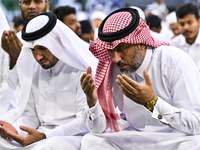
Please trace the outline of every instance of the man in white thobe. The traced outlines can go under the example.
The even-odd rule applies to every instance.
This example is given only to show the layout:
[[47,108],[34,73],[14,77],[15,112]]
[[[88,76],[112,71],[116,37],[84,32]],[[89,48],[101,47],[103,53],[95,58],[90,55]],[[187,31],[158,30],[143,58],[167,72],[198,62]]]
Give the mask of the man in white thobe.
[[200,32],[199,28],[200,24],[199,14],[197,5],[193,3],[188,3],[180,6],[176,11],[177,19],[179,27],[180,32],[181,34],[176,37],[173,39],[172,39],[170,43],[174,46],[175,46],[181,49],[187,53],[193,59],[199,70],[200,72],[200,58],[199,60],[200,53],[199,48],[200,50]]
[[[8,61],[8,57],[7,55],[1,47],[0,49],[0,117],[7,113],[7,111],[15,108],[16,106],[16,102],[14,90],[11,89],[8,85],[7,81],[5,79],[4,74],[6,66]],[[6,17],[1,8],[0,6],[0,16],[1,20],[0,29],[0,36],[2,36],[3,31],[9,29],[9,25],[7,21]],[[1,46],[1,41],[0,44]]]
[[[0,117],[0,118],[9,122],[12,123],[21,115],[24,110],[27,103],[27,101],[22,101],[20,97],[21,96],[20,85],[19,86],[18,71],[16,65],[16,63],[20,54],[22,46],[24,42],[24,41],[21,37],[21,33],[20,31],[17,35],[14,30],[4,29],[5,30],[2,35],[1,40],[1,46],[4,51],[9,55],[8,58],[6,65],[5,63],[4,76],[8,84],[11,88],[15,90],[17,102],[17,106],[16,109],[11,110],[7,112],[4,116]],[[40,2],[33,0],[19,0],[19,7],[21,12],[21,16],[26,20],[28,21],[39,14],[50,11],[49,10],[50,4],[48,0],[41,0]]]
[[[22,37],[26,42],[23,46],[17,65],[20,85],[22,92],[22,101],[25,101],[24,98],[28,98],[28,103],[24,111],[17,121],[12,125],[4,121],[0,121],[1,126],[0,133],[2,138],[0,142],[0,149],[8,150],[13,149],[38,149],[79,149],[82,135],[88,132],[88,129],[82,119],[82,109],[86,102],[85,96],[80,86],[80,78],[89,63],[93,64],[94,71],[97,63],[96,58],[92,55],[88,49],[88,44],[81,40],[77,35],[61,22],[55,18],[57,17],[51,13],[46,13],[39,15],[30,21],[22,30]],[[33,56],[38,63],[34,63]],[[80,56],[80,50],[84,54]],[[32,52],[31,55],[30,48]]]
[[[160,149],[169,150],[176,150],[199,149],[200,129],[200,87],[200,80],[198,70],[193,61],[186,53],[175,47],[169,46],[169,44],[156,40],[152,38],[148,27],[139,17],[138,13],[135,9],[127,8],[123,8],[113,12],[104,20],[99,29],[99,38],[90,44],[90,50],[99,60],[96,74],[95,83],[91,76],[89,67],[87,71],[81,78],[81,85],[86,95],[88,103],[83,112],[83,116],[86,123],[92,133],[84,135],[81,144],[81,150],[95,149],[102,150],[104,149],[143,150],[149,149],[154,150]],[[120,110],[126,114],[127,121],[120,119],[115,110],[116,105]]]

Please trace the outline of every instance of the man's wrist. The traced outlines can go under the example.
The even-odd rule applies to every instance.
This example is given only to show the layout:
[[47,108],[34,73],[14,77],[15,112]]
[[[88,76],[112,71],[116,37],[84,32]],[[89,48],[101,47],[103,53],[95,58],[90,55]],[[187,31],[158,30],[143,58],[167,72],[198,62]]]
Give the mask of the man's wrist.
[[10,67],[9,68],[10,70],[14,68],[15,64],[16,64],[17,58],[16,58],[10,56],[10,60],[9,65]]
[[154,96],[152,100],[148,102],[144,105],[149,111],[153,112],[153,110],[155,106],[158,99],[158,97],[155,93]]
[[94,107],[96,104],[97,100],[93,102],[90,102],[88,101],[89,108]]
[[46,135],[43,133],[39,133],[40,137],[40,140],[46,139]]

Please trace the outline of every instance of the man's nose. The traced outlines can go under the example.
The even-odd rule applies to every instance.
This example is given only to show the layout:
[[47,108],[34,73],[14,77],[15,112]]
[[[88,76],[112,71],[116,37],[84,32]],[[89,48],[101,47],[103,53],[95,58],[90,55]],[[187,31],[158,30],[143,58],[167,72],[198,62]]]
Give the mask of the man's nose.
[[43,55],[39,53],[37,53],[35,58],[36,58],[37,61],[40,61],[43,57]]
[[36,6],[35,2],[31,0],[29,7],[31,9],[35,9],[36,7]]
[[119,63],[117,62],[121,61],[121,54],[117,52],[113,52],[113,57],[112,58],[114,63]]
[[190,25],[186,23],[184,26],[185,31],[186,30],[190,29]]

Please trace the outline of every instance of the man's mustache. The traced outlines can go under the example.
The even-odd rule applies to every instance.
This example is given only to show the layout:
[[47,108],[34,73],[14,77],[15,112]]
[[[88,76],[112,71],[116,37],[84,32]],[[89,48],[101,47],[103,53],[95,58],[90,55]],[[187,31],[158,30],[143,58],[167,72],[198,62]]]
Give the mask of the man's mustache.
[[186,31],[182,34],[185,34],[189,32],[189,33],[193,33],[190,31]]
[[129,65],[129,66],[131,65],[126,62],[119,62],[114,64],[118,65],[117,66],[125,65]]

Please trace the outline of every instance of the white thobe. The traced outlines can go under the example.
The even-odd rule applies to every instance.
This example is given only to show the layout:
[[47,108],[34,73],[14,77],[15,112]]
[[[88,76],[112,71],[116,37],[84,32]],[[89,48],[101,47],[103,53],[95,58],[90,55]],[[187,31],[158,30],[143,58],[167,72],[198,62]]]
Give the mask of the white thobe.
[[[107,149],[111,148],[122,149],[145,149],[149,148],[156,149],[167,149],[171,145],[171,149],[176,149],[191,146],[190,148],[197,146],[194,139],[199,139],[199,136],[186,136],[189,135],[194,135],[200,133],[200,90],[200,80],[198,70],[191,58],[179,49],[171,46],[161,46],[153,50],[149,46],[148,48],[143,62],[136,72],[135,72],[127,76],[141,84],[145,83],[143,75],[143,70],[146,69],[153,83],[154,92],[159,96],[153,112],[148,111],[145,107],[134,102],[122,94],[118,85],[115,81],[118,74],[121,74],[117,67],[113,65],[112,78],[113,101],[115,105],[119,107],[120,111],[125,112],[129,126],[128,131],[124,131],[116,133],[108,133],[98,134],[104,132],[106,129],[106,121],[105,116],[98,102],[94,107],[89,109],[87,105],[83,112],[85,122],[92,132],[97,134],[89,134],[83,138],[82,145],[82,149],[91,149],[93,148],[102,149],[101,144],[105,144]],[[95,143],[96,139],[98,142],[94,144],[97,147],[92,147],[91,142]],[[171,137],[170,141],[167,137]],[[188,146],[186,142],[190,143]],[[138,141],[136,142],[130,142],[132,141]]]
[[[14,94],[14,90],[13,90],[8,86],[7,82],[4,77],[4,74],[6,69],[8,55],[1,47],[0,50],[0,117],[2,117],[7,111],[15,108],[16,106],[16,100]],[[5,15],[0,6],[0,16],[1,20],[0,29],[0,40],[2,36],[4,30],[9,30],[10,28]],[[1,39],[0,41],[0,46],[1,44]]]
[[184,51],[193,59],[199,70],[200,72],[200,58],[199,60],[200,52],[200,29],[197,37],[194,43],[191,45],[187,43],[185,37],[181,34],[176,37],[173,39],[172,39],[170,43],[174,46],[175,46],[183,50]]
[[[8,58],[7,55],[1,47],[0,49],[0,117],[4,116],[9,110],[11,110],[15,109],[17,104],[15,96],[15,91],[11,88],[9,86],[4,76],[5,71],[7,66],[6,67],[7,63],[8,60],[6,59]],[[0,43],[1,45],[1,41]]]
[[150,29],[150,33],[153,38],[160,41],[168,42],[167,38],[166,40],[164,36],[159,33],[155,32],[151,30]]
[[[58,149],[62,144],[65,145],[67,143],[75,149],[79,149],[80,145],[81,135],[85,134],[88,130],[85,124],[82,119],[82,109],[86,102],[85,95],[82,90],[80,84],[80,78],[83,73],[83,71],[73,68],[67,65],[60,61],[58,61],[56,65],[50,69],[43,69],[38,65],[34,71],[33,82],[30,98],[27,106],[24,112],[14,125],[20,135],[26,135],[26,133],[20,130],[18,126],[23,125],[34,128],[41,132],[45,133],[47,140],[42,141],[34,143],[26,148],[23,149],[35,149],[40,148],[41,144],[47,148],[45,149],[52,148],[53,143],[49,148],[48,146],[49,140],[52,141],[51,138],[54,137],[54,143],[58,146],[53,149]],[[4,144],[3,149],[10,148],[10,144],[6,143],[8,144]],[[55,136],[62,140],[60,141],[55,139]],[[69,137],[74,140],[67,140]],[[66,139],[66,143],[64,144],[63,143]]]

